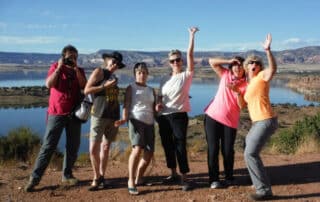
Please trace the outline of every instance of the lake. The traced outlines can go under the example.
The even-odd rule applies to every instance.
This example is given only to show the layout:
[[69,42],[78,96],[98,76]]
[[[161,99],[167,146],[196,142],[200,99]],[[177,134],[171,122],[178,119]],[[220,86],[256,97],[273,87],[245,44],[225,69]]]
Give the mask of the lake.
[[[8,109],[0,108],[0,120],[1,124],[0,131],[0,136],[5,135],[12,129],[21,126],[25,126],[30,128],[41,136],[43,135],[45,130],[46,108],[20,108],[16,109],[10,108]],[[197,115],[202,114],[204,109],[216,93],[217,88],[217,84],[213,82],[200,83],[194,82],[192,85],[190,93],[192,110],[189,114],[190,117]],[[272,86],[270,93],[271,102],[275,104],[282,103],[286,103],[297,104],[298,106],[314,104],[317,105],[320,103],[305,100],[303,95],[302,95],[282,86]],[[44,84],[44,80],[39,78],[33,79],[28,79],[24,78],[22,79],[0,80],[0,87],[25,86],[38,86]],[[80,148],[80,152],[88,152],[88,138],[84,136],[89,133],[90,127],[89,121],[83,125],[82,130],[83,135]],[[63,135],[58,147],[62,149],[65,144],[65,139]],[[159,84],[155,82],[150,82],[150,85],[157,88]],[[120,85],[120,87],[125,87],[125,85]]]

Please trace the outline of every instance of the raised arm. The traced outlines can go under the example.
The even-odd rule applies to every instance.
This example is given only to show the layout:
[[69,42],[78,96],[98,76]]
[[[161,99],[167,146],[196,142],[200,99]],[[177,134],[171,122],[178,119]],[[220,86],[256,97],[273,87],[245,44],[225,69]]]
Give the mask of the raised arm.
[[234,58],[230,59],[218,58],[209,58],[209,63],[211,67],[216,73],[220,78],[222,74],[225,69],[223,66],[224,65],[229,65],[235,63],[239,63],[240,65],[240,61],[238,61],[238,60]]
[[58,79],[60,76],[61,69],[63,64],[62,58],[60,58],[58,62],[57,68],[55,70],[48,78],[47,76],[46,83],[46,87],[49,88],[54,87],[57,83]]
[[187,70],[189,71],[193,71],[194,69],[194,55],[193,57],[194,51],[194,37],[196,32],[200,30],[196,27],[192,27],[190,28],[189,29],[189,45],[187,53]]
[[272,38],[271,34],[268,34],[265,41],[262,45],[265,51],[266,51],[268,62],[268,68],[265,69],[263,77],[263,80],[268,81],[270,81],[273,77],[276,72],[277,68],[277,65],[274,57],[271,51],[271,46]]

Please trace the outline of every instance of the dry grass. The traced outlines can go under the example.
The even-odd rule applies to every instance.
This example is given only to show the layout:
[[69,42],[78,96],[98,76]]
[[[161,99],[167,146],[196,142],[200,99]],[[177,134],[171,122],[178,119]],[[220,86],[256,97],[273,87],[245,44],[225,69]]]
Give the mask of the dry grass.
[[301,145],[298,148],[296,152],[296,154],[300,154],[315,153],[320,153],[320,142],[315,140],[315,138],[308,136],[303,140],[303,141]]

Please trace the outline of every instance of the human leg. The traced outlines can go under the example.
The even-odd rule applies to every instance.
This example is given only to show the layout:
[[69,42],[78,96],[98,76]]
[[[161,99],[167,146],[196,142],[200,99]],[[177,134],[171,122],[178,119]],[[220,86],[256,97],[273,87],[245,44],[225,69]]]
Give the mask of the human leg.
[[[71,179],[71,180],[76,178],[73,177],[72,170],[73,167],[78,155],[78,151],[80,146],[81,136],[81,122],[80,122],[74,118],[70,118],[68,121],[66,128],[66,150],[64,155],[63,170],[63,179],[66,180]],[[76,181],[75,179],[74,184]]]
[[53,116],[49,115],[48,118],[47,123],[46,130],[41,147],[32,172],[29,181],[25,187],[25,191],[32,191],[35,185],[39,184],[39,183],[46,169],[50,162],[52,155],[55,150],[57,146],[62,133],[63,128],[65,125],[65,121],[66,123],[65,117],[61,116]]
[[172,175],[175,171],[176,174],[176,155],[174,141],[172,133],[172,129],[169,120],[168,120],[170,115],[163,115],[158,117],[159,130],[160,138],[161,136],[161,141],[165,154],[167,165],[167,167],[171,169]]
[[262,161],[260,157],[260,152],[265,144],[269,138],[274,132],[277,127],[277,122],[276,118],[271,118],[273,119],[269,119],[253,123],[253,124],[246,138],[246,147],[244,153],[245,160],[249,173],[257,194],[264,195],[272,195],[271,185],[268,178]]
[[129,157],[128,164],[128,169],[129,173],[128,180],[128,189],[130,194],[138,194],[138,193],[135,187],[135,178],[137,167],[139,161],[139,157],[142,150],[142,148],[141,147],[136,145],[137,146],[133,146],[131,153]]
[[210,185],[213,182],[218,182],[219,180],[219,152],[220,138],[220,134],[223,132],[221,124],[216,121],[208,116],[205,116],[204,125],[205,125],[205,129],[207,144],[207,156],[209,180]]
[[221,140],[221,144],[223,159],[224,169],[225,175],[225,179],[228,181],[233,181],[234,179],[233,175],[234,159],[234,155],[235,151],[234,150],[234,146],[236,135],[237,130],[234,128],[229,127],[227,126],[223,126],[224,130],[224,131],[222,134]]
[[95,117],[96,116],[91,116],[90,137],[89,136],[90,141],[89,146],[89,151],[91,163],[93,171],[93,180],[90,188],[89,189],[90,191],[94,191],[98,189],[99,184],[100,172],[100,148],[102,143],[102,139],[105,127],[105,122],[103,119]]
[[146,170],[146,169],[150,163],[153,156],[153,152],[144,150],[144,152],[143,156],[140,160],[138,165],[136,177],[135,179],[135,183],[136,185],[140,183],[138,182],[141,182],[143,177]]
[[180,173],[185,174],[189,172],[190,171],[188,163],[187,153],[186,144],[186,138],[188,122],[188,117],[187,113],[173,113],[171,117],[170,123],[173,130],[174,138],[175,151],[177,155],[178,164],[179,164]]

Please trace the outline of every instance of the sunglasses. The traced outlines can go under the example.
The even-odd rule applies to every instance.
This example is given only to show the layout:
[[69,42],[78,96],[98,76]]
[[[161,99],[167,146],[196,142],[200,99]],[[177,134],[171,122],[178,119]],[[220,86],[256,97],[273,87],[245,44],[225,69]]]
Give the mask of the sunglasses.
[[248,64],[253,64],[260,65],[261,67],[261,62],[259,61],[249,61]]
[[172,64],[174,64],[174,62],[175,62],[179,63],[181,60],[181,58],[175,58],[177,59],[170,60],[168,61]]

